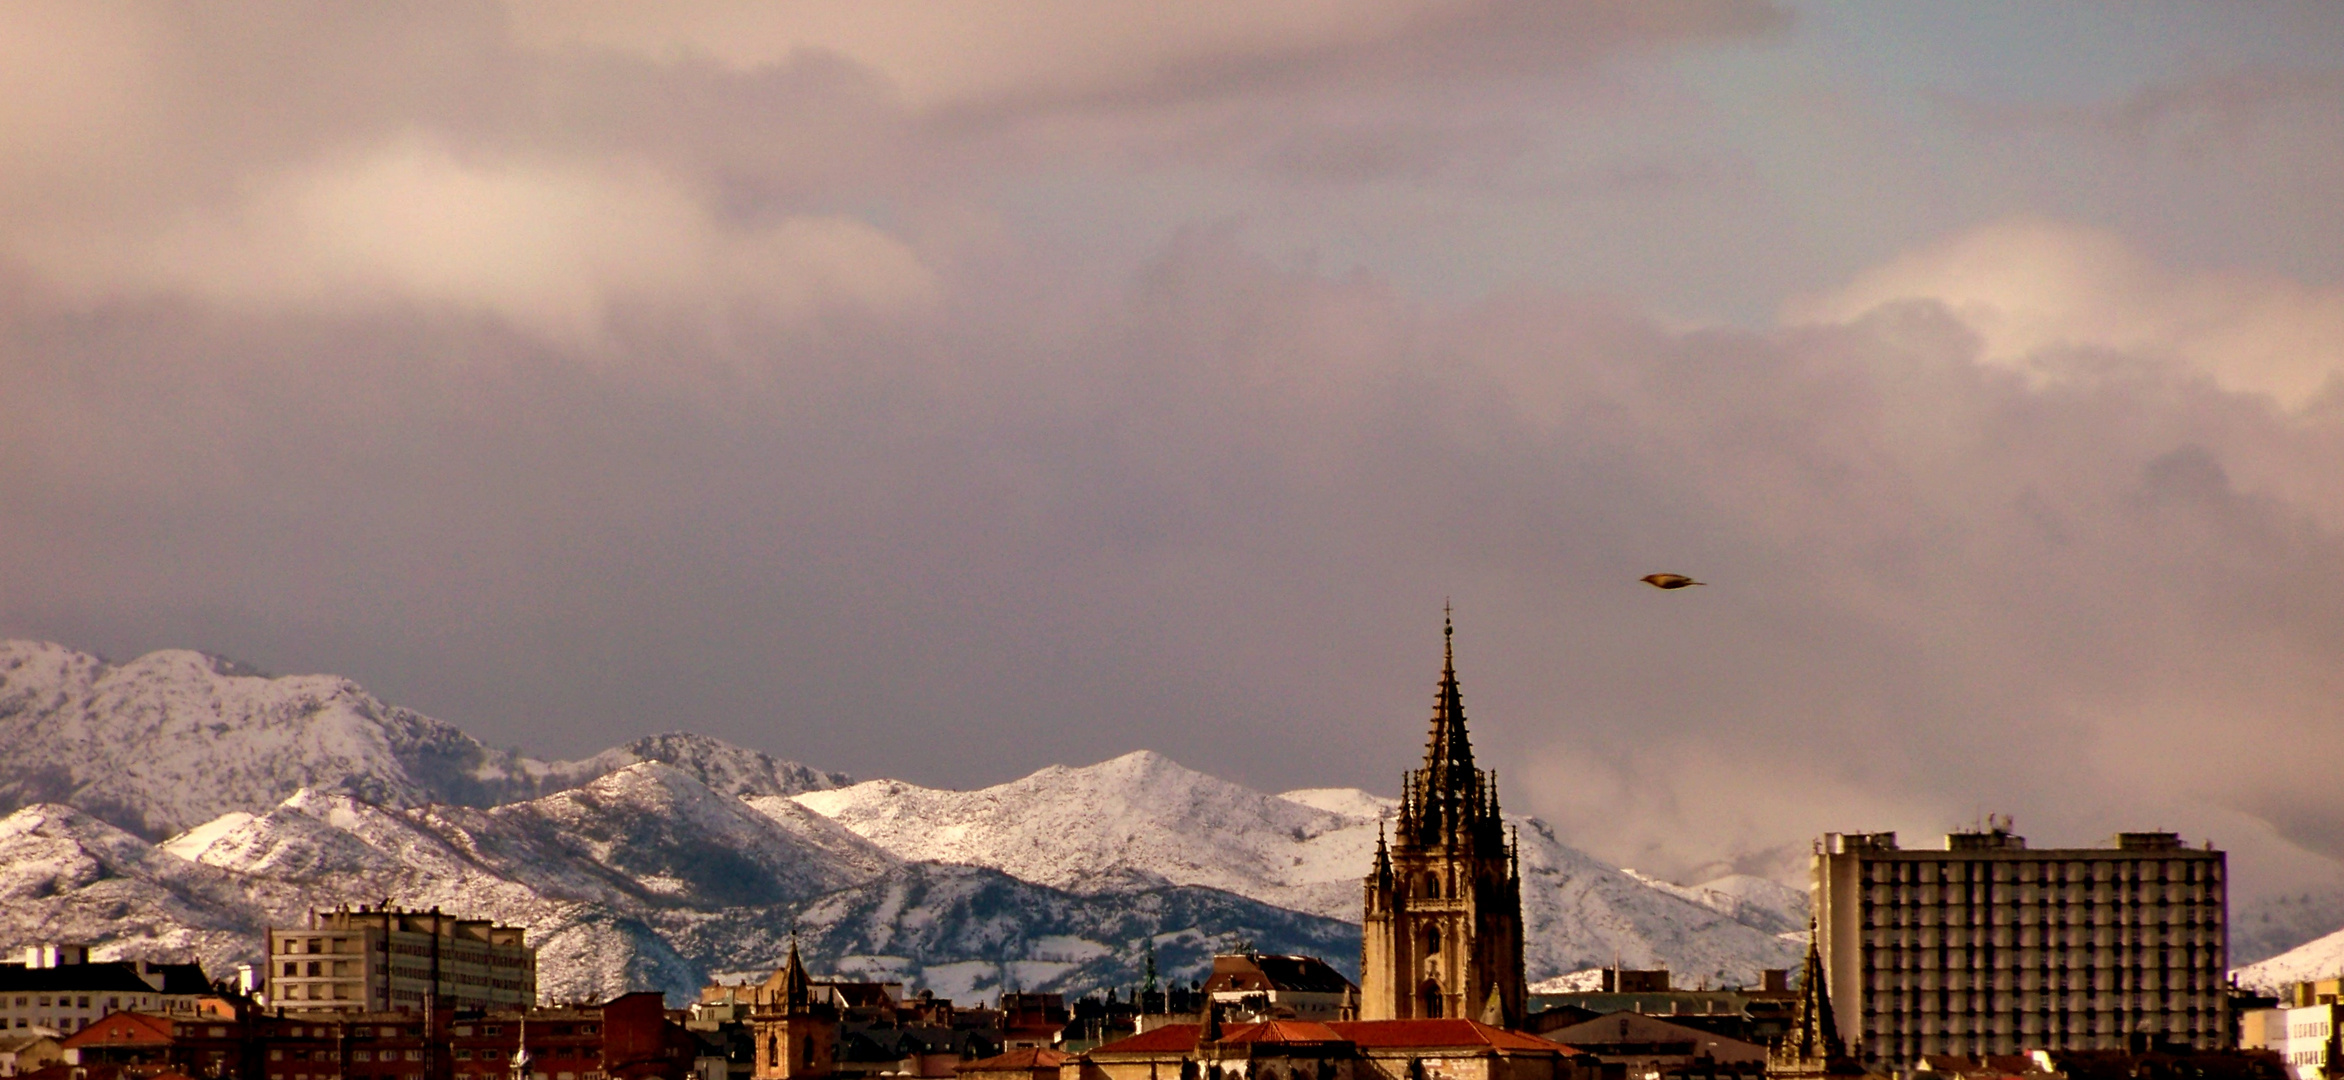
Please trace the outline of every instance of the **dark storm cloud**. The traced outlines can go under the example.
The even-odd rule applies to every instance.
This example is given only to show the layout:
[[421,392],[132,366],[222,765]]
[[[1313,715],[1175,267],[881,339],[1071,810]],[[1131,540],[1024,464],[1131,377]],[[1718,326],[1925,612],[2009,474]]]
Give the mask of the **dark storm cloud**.
[[[1041,237],[1051,204],[1197,169],[1272,176],[1307,199],[1386,181],[1487,196],[1538,150],[1535,109],[1611,100],[1603,65],[1648,48],[1780,30],[1767,8],[1397,4],[1186,20],[1130,9],[1130,33],[1003,8],[1007,59],[954,37],[996,25],[862,24],[817,4],[778,28],[713,8],[567,24],[546,9],[430,8],[428,20],[163,8],[14,8],[8,84],[0,124],[17,156],[0,193],[0,630],[113,651],[200,646],[289,671],[336,671],[500,741],[572,755],[648,731],[690,727],[838,769],[965,785],[1146,746],[1261,786],[1389,783],[1415,752],[1437,662],[1437,607],[1453,596],[1470,714],[1514,804],[1557,818],[1580,845],[1670,873],[1727,863],[1771,871],[1821,828],[1938,828],[1994,808],[2061,842],[2155,822],[2344,856],[2344,824],[2325,765],[2342,756],[2344,399],[2316,391],[2339,312],[2334,290],[2257,276],[2205,279],[2058,228],[2009,225],[1883,266],[1778,329],[1686,330],[1625,301],[1530,286],[1437,305],[1365,271],[1311,272],[1259,254],[1236,225],[1135,232],[1139,266]],[[1573,162],[1591,196],[1763,181],[1734,151],[1637,146],[1618,160]],[[1636,577],[1689,571],[1712,585],[1664,595]]]

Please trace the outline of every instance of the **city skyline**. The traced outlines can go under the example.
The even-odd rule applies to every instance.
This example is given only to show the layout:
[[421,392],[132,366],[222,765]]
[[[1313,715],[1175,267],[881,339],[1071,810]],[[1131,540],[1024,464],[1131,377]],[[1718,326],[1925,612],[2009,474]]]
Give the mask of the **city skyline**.
[[[477,4],[418,12],[15,5],[0,24],[0,453],[0,632],[109,654],[199,648],[284,673],[334,673],[502,745],[573,758],[655,731],[694,730],[824,768],[965,789],[1144,747],[1265,790],[1346,785],[1391,793],[1422,723],[1440,603],[1455,598],[1464,693],[1510,800],[1604,859],[1680,879],[1737,868],[1790,878],[1824,831],[1936,832],[1991,811],[2058,845],[2157,827],[2229,850],[2240,893],[2344,886],[2344,723],[2344,224],[2332,192],[2344,162],[2344,21],[2332,5],[2023,8],[1737,3],[1685,6],[1399,0],[1363,4],[662,7]],[[1664,593],[1637,580],[1661,571],[1709,583]]]

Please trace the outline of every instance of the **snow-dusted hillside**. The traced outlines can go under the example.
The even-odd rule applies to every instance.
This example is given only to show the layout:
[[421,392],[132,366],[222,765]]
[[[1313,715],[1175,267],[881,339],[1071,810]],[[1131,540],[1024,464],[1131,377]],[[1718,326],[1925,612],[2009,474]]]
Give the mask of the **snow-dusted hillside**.
[[1155,940],[1167,974],[1204,969],[1208,938],[1241,933],[1269,948],[1326,952],[1342,963],[1358,954],[1355,929],[1205,888],[1165,888],[1111,896],[1076,896],[973,867],[910,865],[786,798],[762,796],[763,807],[715,791],[681,768],[647,761],[569,791],[495,808],[377,806],[346,794],[303,789],[263,813],[232,812],[156,846],[71,808],[40,804],[0,820],[0,945],[45,940],[91,940],[110,955],[197,958],[215,972],[258,957],[265,927],[297,924],[313,907],[390,902],[525,925],[539,951],[540,991],[549,1000],[599,1000],[633,989],[659,989],[680,1000],[691,995],[711,971],[769,967],[779,961],[793,927],[801,928],[817,966],[886,972],[963,997],[1008,987],[1071,991],[1136,982],[1148,941]]
[[2236,905],[2230,918],[2230,953],[2234,963],[2249,964],[2275,957],[2344,927],[2344,884],[2331,884],[2328,888],[2261,897]]
[[1808,927],[1809,899],[1806,893],[1772,880],[1744,874],[1731,875],[1693,886],[1678,885],[1631,869],[1623,869],[1623,873],[1648,886],[1714,910],[1746,925],[1775,934],[1804,934]]
[[2231,973],[2239,985],[2266,993],[2274,993],[2290,984],[2305,981],[2337,978],[2344,975],[2344,929],[2303,944],[2282,954],[2234,969]]
[[122,830],[75,809],[50,803],[23,808],[0,820],[0,944],[64,941],[103,943],[108,958],[183,959],[191,955],[209,958],[239,956],[250,947],[249,936],[264,914],[229,875],[175,857]]
[[[1053,767],[996,788],[956,793],[887,780],[849,786],[846,778],[686,732],[651,736],[578,762],[545,762],[490,748],[449,724],[382,703],[348,680],[330,676],[268,678],[200,653],[166,650],[117,666],[54,644],[0,642],[0,811],[22,806],[0,834],[0,943],[79,937],[144,956],[191,949],[213,967],[254,955],[263,925],[298,921],[311,906],[392,900],[530,925],[548,996],[576,999],[647,986],[686,993],[706,971],[773,963],[795,924],[818,956],[854,970],[891,971],[963,996],[973,988],[1073,989],[1134,979],[1150,939],[1167,974],[1202,964],[1214,939],[1236,934],[1267,948],[1317,952],[1347,969],[1355,962],[1359,883],[1390,800],[1348,788],[1262,794],[1142,751],[1086,768]],[[1753,877],[1682,887],[1610,868],[1561,843],[1542,822],[1519,817],[1532,978],[1616,962],[1732,981],[1797,961],[1804,897]]]
[[41,802],[67,804],[149,839],[170,835],[236,811],[261,812],[303,788],[344,792],[380,806],[415,806],[433,802],[486,807],[575,786],[640,761],[668,761],[728,795],[785,795],[844,783],[847,779],[698,735],[655,735],[578,762],[543,762],[486,746],[450,724],[383,703],[349,680],[334,676],[265,677],[218,658],[184,650],[159,651],[118,666],[62,646],[30,641],[0,641],[0,812]]
[[[1317,789],[1274,797],[1191,770],[1144,750],[1085,768],[1053,767],[996,787],[961,793],[884,780],[796,796],[796,802],[822,813],[905,860],[953,862],[991,867],[1024,879],[1077,891],[1116,891],[1150,880],[1208,886],[1301,911],[1357,922],[1361,879],[1371,859],[1379,817],[1392,803],[1356,789]],[[1517,817],[1521,832],[1530,976],[1535,980],[1614,961],[1641,967],[1665,966],[1689,976],[1747,981],[1761,968],[1794,966],[1799,947],[1779,937],[1782,897],[1737,881],[1696,899],[1679,887],[1658,888],[1563,845],[1542,821]]]

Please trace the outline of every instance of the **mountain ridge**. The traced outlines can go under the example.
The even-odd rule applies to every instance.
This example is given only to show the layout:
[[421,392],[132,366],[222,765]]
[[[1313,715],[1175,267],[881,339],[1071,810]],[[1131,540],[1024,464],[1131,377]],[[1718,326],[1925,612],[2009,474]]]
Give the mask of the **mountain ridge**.
[[350,679],[328,675],[266,676],[243,664],[191,650],[161,650],[118,664],[52,642],[0,640],[0,813],[41,802],[71,805],[148,840],[162,839],[236,811],[253,812],[273,806],[302,788],[345,792],[375,805],[496,806],[574,787],[641,761],[668,761],[728,795],[784,795],[849,783],[851,779],[704,736],[675,732],[644,737],[576,762],[544,761],[488,746],[447,722],[382,702]]

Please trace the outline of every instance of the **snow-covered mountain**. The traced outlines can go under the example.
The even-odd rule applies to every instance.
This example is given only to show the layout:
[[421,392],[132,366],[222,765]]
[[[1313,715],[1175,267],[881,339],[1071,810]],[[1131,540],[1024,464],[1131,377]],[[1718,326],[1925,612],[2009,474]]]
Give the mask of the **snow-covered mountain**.
[[2231,974],[2239,985],[2265,993],[2274,993],[2292,983],[2344,977],[2344,930],[2339,930],[2278,955],[2234,969]]
[[385,901],[526,925],[539,952],[540,994],[551,1000],[595,1000],[646,987],[687,999],[712,971],[770,968],[798,929],[818,966],[882,973],[964,998],[1009,987],[1075,991],[1136,982],[1151,941],[1166,975],[1199,977],[1223,935],[1243,935],[1267,948],[1324,953],[1342,963],[1357,956],[1356,928],[1208,889],[1164,886],[1111,896],[1072,895],[981,868],[905,863],[821,816],[776,795],[747,800],[716,792],[679,767],[645,761],[572,790],[496,808],[379,806],[346,794],[304,789],[262,813],[233,812],[155,846],[73,808],[45,804],[21,809],[0,822],[0,941],[98,941],[108,956],[197,958],[215,972],[258,958],[266,926],[297,924],[314,908]]
[[1775,934],[1803,934],[1807,931],[1810,907],[1807,893],[1768,879],[1745,874],[1730,875],[1694,886],[1683,886],[1629,869],[1622,869],[1623,873],[1650,887],[1711,909],[1746,925]]
[[2249,964],[2269,959],[2316,940],[2344,925],[2344,882],[2288,894],[2263,896],[2235,906],[2230,919],[2230,954],[2234,963]]
[[[1319,789],[1269,796],[1186,768],[1145,750],[1085,768],[1052,767],[1003,785],[967,792],[932,789],[886,779],[794,797],[906,861],[956,862],[991,867],[1023,879],[1079,892],[1113,892],[1150,880],[1213,887],[1283,907],[1355,922],[1381,816],[1392,802],[1356,789]],[[1543,821],[1512,817],[1521,830],[1529,974],[1536,980],[1615,961],[1636,967],[1667,967],[1691,977],[1750,981],[1761,968],[1795,966],[1801,947],[1777,935],[1804,927],[1803,896],[1794,915],[1784,889],[1734,880],[1701,890],[1655,883],[1609,867],[1559,842]]]
[[[575,762],[548,762],[490,748],[449,724],[380,702],[346,678],[268,678],[205,654],[169,650],[117,666],[55,644],[0,642],[0,811],[21,806],[0,831],[0,944],[41,939],[90,939],[123,956],[193,952],[215,968],[256,954],[263,926],[297,921],[312,907],[392,901],[528,924],[541,951],[541,987],[550,998],[583,998],[647,986],[685,994],[709,971],[751,969],[776,961],[794,925],[816,957],[841,969],[890,973],[959,996],[981,988],[1074,989],[1136,980],[1141,956],[1152,948],[1167,976],[1201,966],[1220,939],[1240,935],[1265,948],[1320,953],[1347,971],[1356,961],[1359,883],[1390,800],[1350,788],[1258,793],[1142,751],[1086,768],[1055,767],[982,791],[942,791],[889,780],[862,784],[698,735],[660,734]],[[1544,823],[1519,817],[1532,978],[1616,962],[1732,981],[1796,962],[1804,897],[1754,877],[1683,887],[1611,868],[1561,843]]]
[[305,788],[343,792],[379,806],[412,806],[436,803],[486,807],[573,787],[640,761],[667,761],[730,795],[784,795],[843,784],[849,779],[709,738],[681,733],[651,736],[578,762],[544,762],[488,747],[451,724],[381,702],[349,680],[334,676],[267,677],[218,657],[184,650],[159,651],[118,666],[63,646],[33,641],[0,641],[0,812],[37,803],[65,803],[145,838],[168,836],[235,811],[258,812]]

